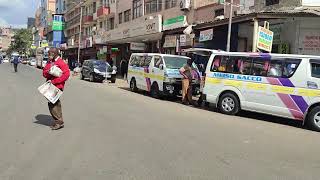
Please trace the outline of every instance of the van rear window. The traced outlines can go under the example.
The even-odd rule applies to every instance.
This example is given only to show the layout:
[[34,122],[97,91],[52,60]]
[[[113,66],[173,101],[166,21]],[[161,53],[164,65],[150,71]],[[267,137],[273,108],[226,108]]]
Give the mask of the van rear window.
[[311,63],[311,73],[312,77],[319,78],[320,78],[320,60],[316,61],[317,60],[312,60],[310,61]]

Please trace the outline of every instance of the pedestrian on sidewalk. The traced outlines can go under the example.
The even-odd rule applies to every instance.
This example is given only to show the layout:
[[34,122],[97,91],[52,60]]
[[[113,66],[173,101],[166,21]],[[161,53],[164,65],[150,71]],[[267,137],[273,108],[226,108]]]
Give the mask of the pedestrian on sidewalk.
[[193,77],[192,72],[192,65],[193,61],[190,57],[190,60],[189,58],[186,65],[185,63],[181,69],[180,67],[180,73],[183,77],[182,84],[182,103],[187,105],[190,104],[194,105],[194,103],[192,97],[192,81]]
[[[49,61],[43,70],[43,76],[54,85],[62,91],[64,90],[65,83],[68,79],[70,75],[70,71],[68,66],[65,62],[59,55],[59,50],[56,48],[50,48],[48,53],[49,57]],[[60,129],[64,127],[64,122],[62,114],[62,109],[61,102],[59,99],[54,105],[50,102],[48,102],[49,111],[52,116],[54,120],[54,122],[52,126],[51,127],[52,130],[56,130]],[[55,65],[62,70],[62,74],[60,77],[56,77],[50,74],[50,68]]]
[[128,67],[128,62],[127,58],[125,58],[121,60],[120,65],[121,74],[123,77],[123,79],[127,79]]
[[18,70],[18,65],[20,62],[20,57],[16,56],[15,55],[12,61],[12,63],[14,67],[14,72],[17,72]]

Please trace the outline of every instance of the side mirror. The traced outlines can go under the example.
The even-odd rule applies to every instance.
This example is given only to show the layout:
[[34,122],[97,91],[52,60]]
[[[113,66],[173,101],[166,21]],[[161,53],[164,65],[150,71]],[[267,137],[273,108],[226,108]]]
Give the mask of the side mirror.
[[164,68],[163,64],[160,64],[159,69],[161,70],[165,69]]

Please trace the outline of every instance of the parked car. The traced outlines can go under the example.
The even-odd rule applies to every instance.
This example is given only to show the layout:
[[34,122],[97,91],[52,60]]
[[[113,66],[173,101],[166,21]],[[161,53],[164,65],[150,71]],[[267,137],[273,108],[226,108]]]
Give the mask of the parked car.
[[28,64],[31,66],[36,66],[36,59],[35,58],[31,58]]
[[24,64],[28,64],[29,60],[25,58],[24,57],[21,63]]
[[115,83],[116,79],[116,73],[115,68],[111,67],[107,62],[101,60],[91,59],[89,60],[85,60],[82,67],[80,74],[80,77],[83,81],[84,79],[88,79],[92,82],[96,81],[101,82],[103,82],[105,79],[110,80],[111,80],[112,83]]
[[7,58],[4,58],[3,63],[9,63],[9,58],[5,57]]

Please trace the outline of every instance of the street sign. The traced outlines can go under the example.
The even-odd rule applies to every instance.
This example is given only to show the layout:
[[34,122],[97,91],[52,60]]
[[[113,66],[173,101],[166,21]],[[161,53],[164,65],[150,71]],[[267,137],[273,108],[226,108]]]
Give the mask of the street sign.
[[259,28],[257,36],[258,36],[257,39],[257,45],[256,43],[257,48],[265,51],[270,52],[272,51],[273,36],[273,32],[263,27],[259,26]]

